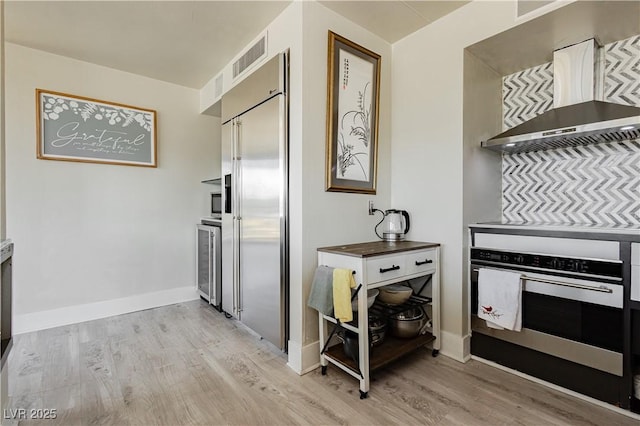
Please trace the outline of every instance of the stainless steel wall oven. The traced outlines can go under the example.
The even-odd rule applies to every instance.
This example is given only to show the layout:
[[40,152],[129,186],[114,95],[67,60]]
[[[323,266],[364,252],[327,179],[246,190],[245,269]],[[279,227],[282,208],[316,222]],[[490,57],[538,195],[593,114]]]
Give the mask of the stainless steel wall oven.
[[[554,239],[515,236],[495,235],[489,238],[477,240],[470,250],[470,270],[471,350],[472,354],[604,401],[625,406],[624,365],[625,317],[624,305],[623,262],[617,258],[619,249],[610,242],[592,242],[591,246],[602,243],[603,258],[571,255],[571,240],[562,241],[564,247],[554,247]],[[522,332],[489,328],[476,314],[478,307],[478,272],[482,267],[522,273]],[[575,240],[576,247],[586,242]]]

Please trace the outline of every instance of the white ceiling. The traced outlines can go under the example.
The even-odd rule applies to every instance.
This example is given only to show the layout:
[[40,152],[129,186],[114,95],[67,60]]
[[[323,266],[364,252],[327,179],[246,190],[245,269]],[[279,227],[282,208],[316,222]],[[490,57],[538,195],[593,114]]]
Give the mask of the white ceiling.
[[471,1],[457,1],[453,0],[441,1],[430,0],[426,1],[412,0],[404,1],[400,0],[386,1],[382,0],[374,1],[354,0],[350,1],[332,0],[319,0],[322,4],[381,37],[390,43],[395,42],[466,4]]
[[[5,38],[9,42],[193,88],[199,89],[214,76],[262,31],[292,1],[248,1],[244,0],[226,1],[102,1],[96,0],[74,1],[25,1],[5,0]],[[326,6],[392,43],[400,39],[468,2],[464,1],[320,1]]]
[[5,38],[9,42],[185,86],[200,89],[247,45],[283,10],[289,5],[290,1],[64,1],[11,1],[5,1]]
[[490,66],[500,75],[506,75],[544,63],[552,61],[553,51],[594,37],[601,46],[640,34],[640,1],[609,1],[577,1],[515,27],[468,47],[469,51],[486,64]]

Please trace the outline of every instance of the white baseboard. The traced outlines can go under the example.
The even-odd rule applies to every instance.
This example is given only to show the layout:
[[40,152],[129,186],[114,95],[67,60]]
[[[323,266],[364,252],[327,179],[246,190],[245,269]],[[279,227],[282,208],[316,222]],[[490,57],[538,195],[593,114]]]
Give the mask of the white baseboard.
[[469,333],[469,334],[463,337],[463,362],[467,362],[472,359],[471,358],[470,343],[471,345],[471,333]]
[[319,340],[314,342],[303,347],[302,354],[302,369],[300,374],[302,375],[312,371],[320,366],[320,349],[321,349]]
[[294,341],[290,340],[288,342],[288,360],[287,364],[292,370],[301,375],[302,367],[302,349],[301,345]]
[[624,409],[593,398],[560,386],[532,376],[499,364],[489,360],[472,355],[471,359],[491,366],[510,373],[528,380],[558,391],[607,409],[611,410],[629,417],[640,420],[640,415],[636,414],[629,410]]
[[467,362],[470,358],[470,336],[462,336],[441,330],[441,340],[442,338],[440,353],[459,362]]
[[199,295],[194,286],[188,286],[155,292],[98,302],[13,316],[12,329],[14,335],[103,318],[177,303],[198,299]]
[[296,342],[289,341],[288,348],[288,366],[293,370],[300,375],[306,374],[320,366],[319,359],[320,358],[319,353],[320,350],[319,341],[316,341],[303,347]]

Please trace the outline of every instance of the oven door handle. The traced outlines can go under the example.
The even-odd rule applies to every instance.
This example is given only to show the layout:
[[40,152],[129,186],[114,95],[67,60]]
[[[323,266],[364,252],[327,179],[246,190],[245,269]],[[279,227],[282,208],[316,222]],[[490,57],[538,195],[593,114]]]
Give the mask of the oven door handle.
[[[589,290],[598,292],[609,293],[613,293],[612,289],[604,285],[601,285],[597,287],[565,282],[552,280],[543,279],[522,275],[521,278],[523,280],[531,281],[556,285],[581,289]],[[475,272],[479,272],[479,268],[474,268],[473,271]]]

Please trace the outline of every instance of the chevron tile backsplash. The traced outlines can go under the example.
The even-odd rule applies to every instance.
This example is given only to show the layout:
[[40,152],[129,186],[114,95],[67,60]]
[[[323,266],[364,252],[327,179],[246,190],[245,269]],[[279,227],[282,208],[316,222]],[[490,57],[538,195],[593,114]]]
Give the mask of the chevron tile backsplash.
[[626,142],[588,145],[572,148],[507,155],[503,155],[503,220],[521,222],[599,224],[607,225],[640,224],[640,141],[628,141]]
[[553,63],[551,62],[503,77],[503,132],[526,121],[531,119],[553,107]]
[[[502,215],[504,221],[547,223],[569,223],[599,225],[640,225],[640,141],[633,141],[598,144],[544,151],[502,155]],[[521,123],[553,107],[553,66],[551,62],[503,77],[503,126],[505,130]],[[640,35],[605,45],[604,76],[604,97],[606,101],[630,105],[640,106]]]
[[607,101],[630,105],[640,106],[640,35],[628,39],[612,43],[604,47],[605,51],[605,64],[604,97]]

